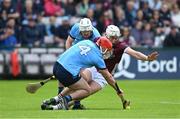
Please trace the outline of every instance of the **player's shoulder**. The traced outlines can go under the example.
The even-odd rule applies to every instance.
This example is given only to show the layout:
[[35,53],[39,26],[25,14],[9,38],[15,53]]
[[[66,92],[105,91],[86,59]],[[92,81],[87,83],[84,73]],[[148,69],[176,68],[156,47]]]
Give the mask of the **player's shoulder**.
[[97,30],[97,28],[93,26],[92,25],[93,30]]
[[128,44],[124,42],[119,41],[119,43],[118,41],[115,45],[115,48],[123,48],[123,49],[129,46],[128,45]]
[[79,23],[75,23],[72,27],[71,30],[79,30]]
[[93,28],[93,33],[92,37],[94,41],[95,39],[96,38],[101,36],[98,30],[94,27]]
[[70,33],[69,31],[70,36],[74,39],[79,35],[79,23],[75,23],[71,28]]
[[93,32],[95,32],[99,33],[99,31],[97,30],[98,29],[93,26]]

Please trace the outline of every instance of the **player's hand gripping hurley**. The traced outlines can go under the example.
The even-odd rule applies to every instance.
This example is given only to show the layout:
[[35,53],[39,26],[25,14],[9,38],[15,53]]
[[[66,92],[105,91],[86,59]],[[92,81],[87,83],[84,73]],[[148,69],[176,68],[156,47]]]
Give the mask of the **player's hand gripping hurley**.
[[33,94],[34,93],[41,87],[46,83],[52,79],[56,78],[54,77],[56,76],[52,76],[47,79],[39,82],[33,83],[31,83],[27,84],[26,89],[26,90],[28,93],[32,93]]
[[123,109],[130,109],[130,101],[129,101],[125,99],[124,98],[122,89],[120,89],[118,85],[116,84],[118,83],[115,83],[115,87],[117,94],[120,98],[122,102],[123,105]]

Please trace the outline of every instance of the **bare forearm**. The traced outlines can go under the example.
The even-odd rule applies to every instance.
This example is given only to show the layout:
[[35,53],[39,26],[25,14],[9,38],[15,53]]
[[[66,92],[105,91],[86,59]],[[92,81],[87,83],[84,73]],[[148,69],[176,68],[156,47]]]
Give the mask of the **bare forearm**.
[[158,52],[154,51],[156,52],[152,52],[152,53],[148,55],[144,55],[144,54],[140,52],[136,52],[136,58],[142,60],[147,61],[151,61],[156,60],[158,55],[159,55]]
[[72,46],[73,40],[69,35],[68,37],[65,44],[66,49],[68,49]]
[[138,51],[132,49],[132,48],[129,47],[125,49],[125,53],[126,53],[136,58],[137,59],[145,61],[151,61],[156,60],[158,55],[159,55],[158,52],[154,51],[156,52],[149,53],[151,54],[146,55]]
[[109,82],[108,82],[113,88],[116,92],[117,94],[120,98],[123,103],[125,99],[124,98],[123,92],[122,89],[120,89],[116,81],[115,82],[110,84]]
[[109,77],[105,77],[109,79],[107,81],[110,86],[115,89],[115,85],[116,81],[113,79],[112,75]]
[[131,103],[125,100],[123,92],[119,87],[116,81],[113,77],[108,71],[109,70],[101,70],[99,71],[107,81],[110,86],[111,84],[111,86],[116,92],[119,98],[120,98],[123,105],[123,109],[126,109],[128,105],[129,107],[130,104]]
[[134,56],[135,58],[140,60],[147,61],[148,57],[148,56],[142,53],[137,51]]
[[132,49],[132,48],[129,47],[125,49],[125,53],[129,54],[130,55],[139,60],[143,60],[146,61],[148,57],[149,56],[147,56],[144,54],[138,51]]
[[65,45],[67,46],[65,46],[67,50],[68,49],[71,47],[71,44],[68,42],[67,41]]
[[122,93],[122,92],[118,86],[116,81],[115,81],[113,77],[110,73],[107,73],[103,75],[104,77],[107,81],[110,86],[118,93]]

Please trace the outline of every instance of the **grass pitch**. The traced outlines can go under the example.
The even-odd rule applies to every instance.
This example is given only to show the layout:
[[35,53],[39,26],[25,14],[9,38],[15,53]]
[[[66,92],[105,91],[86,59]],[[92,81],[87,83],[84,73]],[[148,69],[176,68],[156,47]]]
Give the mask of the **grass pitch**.
[[40,109],[40,105],[43,100],[51,97],[56,95],[57,91],[57,83],[55,80],[48,83],[42,87],[34,94],[29,94],[25,91],[25,87],[27,83],[32,82],[37,82],[37,80],[10,80],[2,79],[0,82],[0,119],[5,118],[66,118],[77,119],[99,118],[103,119],[108,118],[112,119],[115,118],[180,118],[180,80],[124,80],[118,81],[119,86],[123,89],[126,95],[124,96],[131,101],[131,110],[123,110],[120,100],[114,91],[110,86],[105,87],[104,89],[96,94],[91,96],[81,102],[87,107],[87,110],[71,110],[65,111],[61,110],[55,111],[45,111]]

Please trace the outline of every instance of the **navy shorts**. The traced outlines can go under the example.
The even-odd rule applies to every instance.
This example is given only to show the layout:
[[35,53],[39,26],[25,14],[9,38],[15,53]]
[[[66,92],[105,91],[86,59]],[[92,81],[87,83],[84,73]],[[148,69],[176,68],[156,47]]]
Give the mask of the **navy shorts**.
[[53,74],[55,75],[56,79],[58,79],[60,83],[61,83],[66,87],[67,87],[75,83],[80,80],[80,77],[74,78],[72,74],[67,71],[60,63],[56,62],[54,65],[53,70]]

